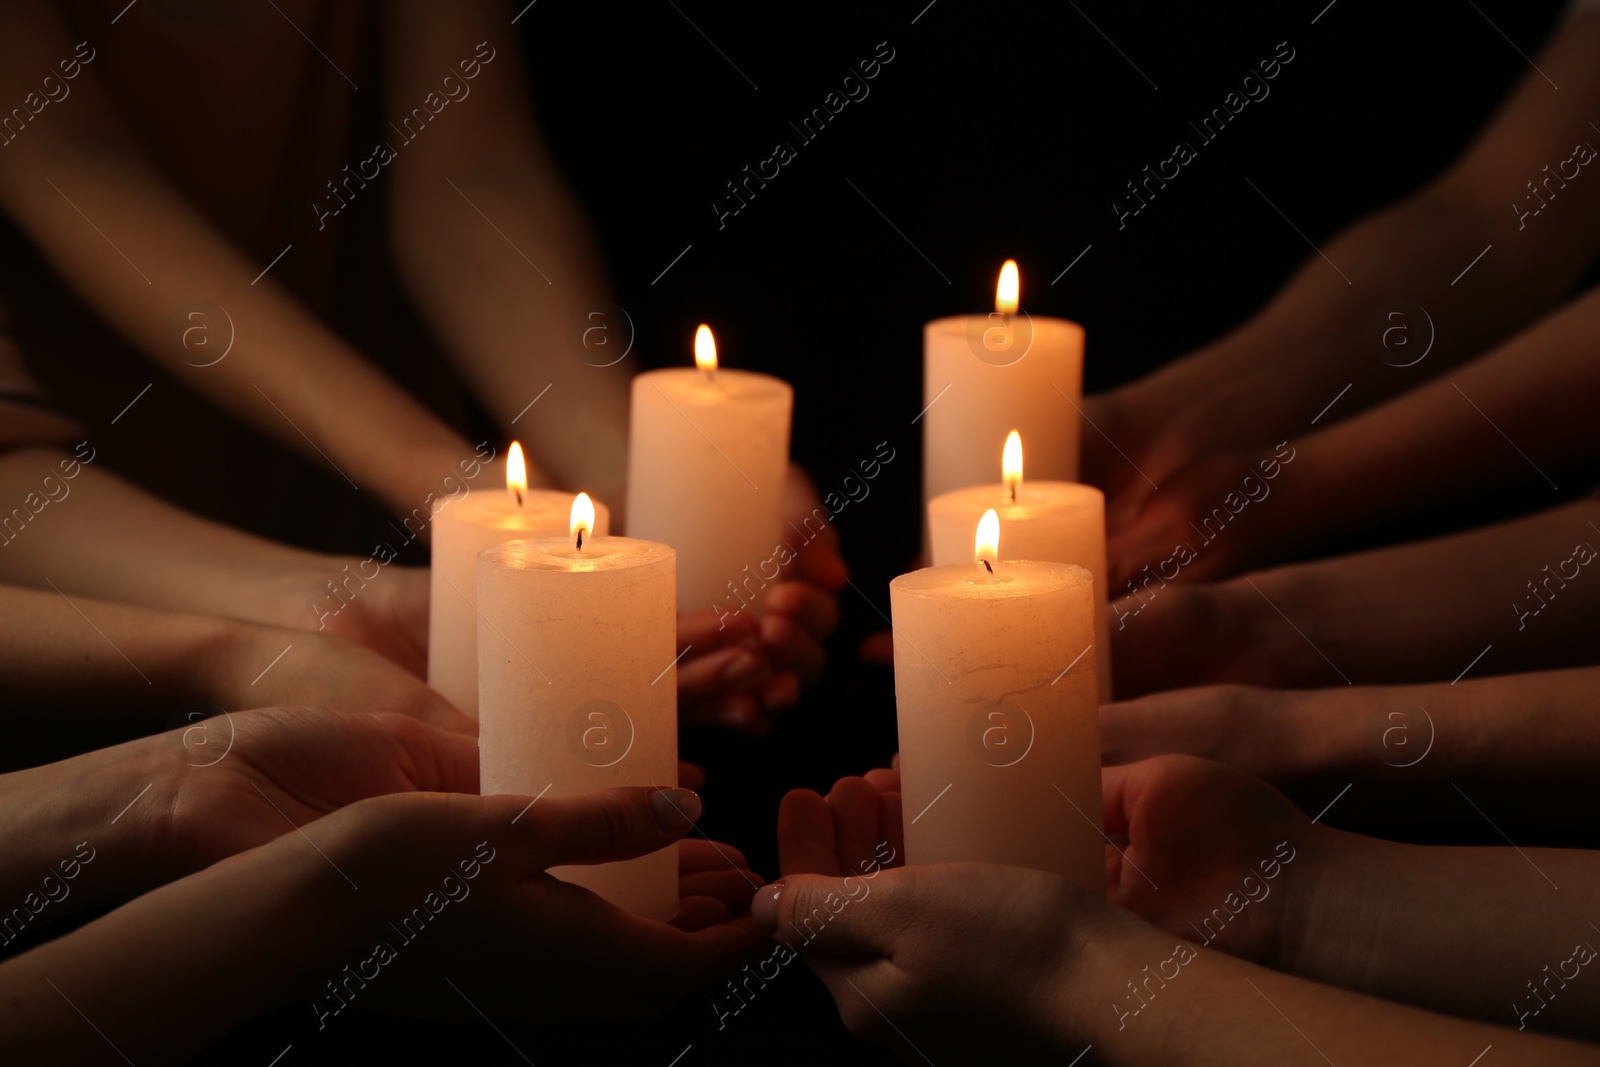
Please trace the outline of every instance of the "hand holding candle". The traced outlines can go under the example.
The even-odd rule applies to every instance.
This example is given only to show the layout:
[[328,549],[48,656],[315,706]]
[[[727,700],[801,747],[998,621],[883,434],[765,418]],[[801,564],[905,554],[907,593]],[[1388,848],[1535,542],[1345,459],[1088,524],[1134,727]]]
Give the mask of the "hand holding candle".
[[[672,786],[677,780],[676,668],[673,549],[663,544],[620,537],[594,537],[595,511],[586,494],[572,501],[569,537],[508,542],[482,551],[478,564],[481,792],[565,796],[619,786]],[[588,867],[555,868],[551,873],[587,888],[637,915],[665,920],[677,911],[678,863],[675,847],[637,859]]]

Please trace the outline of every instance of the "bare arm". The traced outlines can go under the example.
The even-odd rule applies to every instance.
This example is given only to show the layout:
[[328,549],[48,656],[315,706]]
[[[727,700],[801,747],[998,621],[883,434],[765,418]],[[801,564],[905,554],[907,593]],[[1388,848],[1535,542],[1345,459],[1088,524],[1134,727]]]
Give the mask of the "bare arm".
[[[0,153],[0,204],[66,279],[116,329],[179,379],[226,409],[321,464],[318,447],[361,489],[375,493],[396,511],[407,511],[425,498],[442,471],[471,450],[459,437],[304,310],[270,275],[252,284],[263,266],[245,257],[175,191],[133,141],[92,64],[83,65],[74,80],[70,104],[55,108]],[[0,40],[0,90],[6,99],[23,99],[34,71],[73,54],[73,44],[48,8],[37,5],[9,5],[7,32]],[[204,298],[224,307],[234,323],[235,343],[227,358],[199,369],[174,336],[169,320],[173,307]],[[107,243],[127,252],[135,267]]]
[[[1567,23],[1536,59],[1560,90],[1532,69],[1459,160],[1426,188],[1320,246],[1327,259],[1314,254],[1263,311],[1229,336],[1103,399],[1089,415],[1158,482],[1198,452],[1257,446],[1295,434],[1346,386],[1352,386],[1328,417],[1342,419],[1444,370],[1499,340],[1558,302],[1600,247],[1600,185],[1588,173],[1538,189],[1551,203],[1537,218],[1520,213],[1539,206],[1526,183],[1543,182],[1580,142],[1600,146],[1589,120],[1600,98],[1600,70],[1590,60],[1600,46],[1600,13],[1590,12]],[[1366,337],[1370,318],[1397,298],[1423,307],[1438,334],[1427,359],[1404,369],[1384,365]],[[1147,483],[1096,434],[1086,434],[1091,472],[1136,505]],[[1420,339],[1425,324],[1413,314],[1407,324],[1410,337]],[[1492,243],[1493,248],[1457,283],[1460,273]]]
[[[604,364],[624,354],[631,329],[608,309],[595,321],[586,316],[605,307],[610,292],[592,234],[540,136],[530,107],[518,40],[508,29],[506,4],[484,0],[441,7],[415,0],[392,7],[387,45],[393,71],[386,101],[396,113],[407,114],[427,98],[448,99],[443,111],[395,160],[391,223],[402,276],[423,311],[502,428],[529,443],[533,459],[555,485],[592,490],[616,509],[623,501],[628,380],[637,363]],[[579,344],[587,329],[592,348]]]

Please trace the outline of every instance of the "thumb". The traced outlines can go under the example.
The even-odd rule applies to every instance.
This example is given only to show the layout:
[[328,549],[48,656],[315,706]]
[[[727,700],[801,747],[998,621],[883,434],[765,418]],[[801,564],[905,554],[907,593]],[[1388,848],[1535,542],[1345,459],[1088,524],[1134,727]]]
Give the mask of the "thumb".
[[751,918],[794,948],[820,955],[889,954],[914,886],[914,875],[907,869],[882,870],[870,877],[849,876],[842,878],[807,875],[786,876],[780,883],[758,890],[752,904]]
[[691,790],[680,788],[660,789],[633,787],[562,797],[543,798],[530,805],[516,823],[519,845],[523,845],[533,871],[559,865],[604,863],[640,857],[679,841],[693,826],[703,810],[699,796]]

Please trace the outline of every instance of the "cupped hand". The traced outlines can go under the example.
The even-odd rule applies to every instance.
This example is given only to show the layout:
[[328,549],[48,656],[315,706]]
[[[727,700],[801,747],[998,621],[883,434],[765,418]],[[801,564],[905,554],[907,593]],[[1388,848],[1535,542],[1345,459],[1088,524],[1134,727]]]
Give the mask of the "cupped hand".
[[904,843],[897,759],[894,770],[874,770],[865,777],[842,777],[824,797],[809,789],[792,790],[781,802],[778,821],[780,871],[784,875],[794,874],[857,875],[903,864]]
[[1105,833],[1128,838],[1126,847],[1107,845],[1109,899],[1173,934],[1280,970],[1290,964],[1295,939],[1289,926],[1313,891],[1326,849],[1312,820],[1273,787],[1238,770],[1190,756],[1167,756],[1103,770]]
[[796,554],[783,568],[779,579],[765,590],[764,617],[742,609],[726,613],[710,609],[678,617],[678,646],[691,649],[678,668],[681,720],[695,725],[728,727],[756,737],[770,732],[776,714],[798,702],[802,689],[819,681],[826,667],[825,643],[840,618],[836,592],[846,584],[848,573],[838,551],[838,537],[833,525],[803,521],[822,505],[809,479],[800,468],[791,466],[785,486],[784,513],[795,529],[811,531],[810,541],[799,536],[786,540]]
[[[426,679],[430,588],[428,568],[384,565],[371,580],[363,582],[348,601],[330,594],[312,609],[303,629],[346,639],[379,654],[419,679]],[[367,560],[355,561],[358,576],[377,564]],[[342,573],[333,573],[332,578],[338,584]]]
[[1280,553],[1281,532],[1294,518],[1278,496],[1287,464],[1294,459],[1294,449],[1285,443],[1276,450],[1206,453],[1159,480],[1159,489],[1152,490],[1134,505],[1114,499],[1108,508],[1108,588],[1121,596],[1131,581],[1143,586],[1148,576],[1159,586],[1166,583],[1210,580],[1274,561]]
[[[681,898],[680,926],[634,917],[597,896],[547,873],[551,867],[617,861],[651,853],[682,838],[700,812],[699,798],[690,791],[632,788],[568,797],[479,796],[409,793],[359,802],[304,828],[328,863],[318,877],[318,898],[340,924],[347,922],[352,967],[363,968],[383,944],[391,948],[355,1001],[363,1007],[448,1019],[515,1018],[528,1020],[659,1016],[679,1000],[771,950],[771,940],[748,919],[728,919],[728,882],[749,872],[720,873],[722,864],[743,859],[733,849],[684,848],[682,886],[694,895]],[[426,924],[408,939],[387,920],[414,915],[420,907]],[[305,990],[331,1009],[326,989],[315,983]],[[284,850],[309,847],[294,835],[273,846]]]

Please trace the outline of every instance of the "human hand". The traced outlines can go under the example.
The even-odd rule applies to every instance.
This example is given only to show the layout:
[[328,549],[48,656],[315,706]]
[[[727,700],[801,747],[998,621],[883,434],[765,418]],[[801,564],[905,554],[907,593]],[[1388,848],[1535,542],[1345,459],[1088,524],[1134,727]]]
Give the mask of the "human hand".
[[1269,562],[1282,552],[1281,535],[1290,522],[1283,503],[1266,504],[1276,487],[1272,482],[1295,457],[1295,449],[1284,441],[1272,451],[1207,452],[1157,482],[1161,486],[1138,499],[1131,496],[1111,500],[1108,507],[1108,587],[1119,591],[1132,580],[1155,574],[1158,583],[1209,580]]
[[[362,930],[346,939],[366,954],[376,942],[393,945],[399,956],[362,995],[365,1007],[435,1018],[614,1018],[656,1016],[696,989],[726,975],[770,948],[770,942],[749,919],[731,919],[730,900],[748,897],[752,880],[736,850],[703,842],[682,847],[681,911],[674,925],[633,917],[586,890],[546,874],[550,867],[616,861],[647,854],[683,838],[702,809],[698,797],[690,791],[631,788],[578,796],[540,798],[455,796],[416,793],[362,802],[305,828],[333,866],[379,901],[357,900],[338,873],[323,868],[321,895],[336,916]],[[447,932],[402,941],[379,916],[409,913],[459,867],[460,906],[443,912]]]
[[243,623],[228,625],[215,656],[204,668],[209,699],[226,708],[308,705],[338,710],[397,712],[443,728],[471,734],[476,732],[475,724],[415,676],[380,654],[340,637]]
[[1290,922],[1304,913],[1331,847],[1322,831],[1289,800],[1265,783],[1233,768],[1189,756],[1167,756],[1127,765],[1107,767],[1103,773],[1105,833],[1128,838],[1127,847],[1107,846],[1109,899],[1173,934],[1278,969],[1290,969],[1299,940]]
[[[831,523],[796,550],[795,558],[785,566],[779,580],[766,589],[766,615],[760,619],[745,611],[721,612],[711,609],[678,617],[678,644],[693,649],[679,666],[680,717],[689,724],[727,726],[756,737],[770,732],[776,714],[797,702],[802,688],[818,681],[826,667],[825,641],[838,623],[837,591],[846,583],[848,573],[838,552],[838,537]],[[812,529],[801,521],[821,504],[805,473],[792,465],[785,486],[784,511],[802,529]]]
[[356,595],[346,603],[330,594],[317,604],[308,604],[309,617],[301,629],[346,639],[384,656],[417,678],[426,680],[430,589],[428,568],[388,565],[358,589]]

